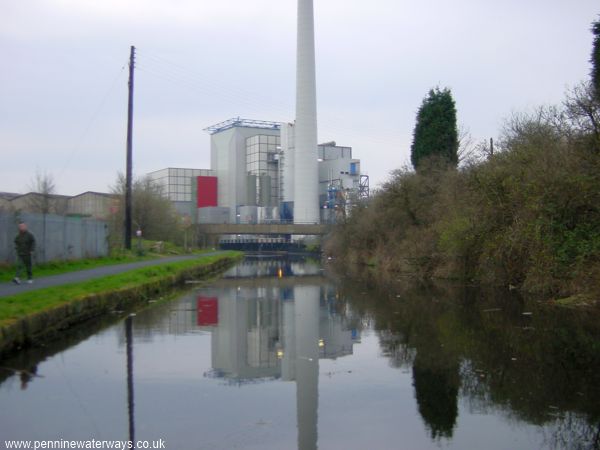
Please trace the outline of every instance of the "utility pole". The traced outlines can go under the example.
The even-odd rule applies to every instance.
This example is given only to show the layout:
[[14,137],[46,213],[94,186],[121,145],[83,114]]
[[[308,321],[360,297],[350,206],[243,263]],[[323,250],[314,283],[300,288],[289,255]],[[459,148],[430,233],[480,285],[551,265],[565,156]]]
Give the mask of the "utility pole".
[[135,56],[135,47],[131,45],[129,66],[128,99],[128,120],[127,124],[126,173],[125,200],[125,248],[131,251],[132,225],[132,134],[134,78]]

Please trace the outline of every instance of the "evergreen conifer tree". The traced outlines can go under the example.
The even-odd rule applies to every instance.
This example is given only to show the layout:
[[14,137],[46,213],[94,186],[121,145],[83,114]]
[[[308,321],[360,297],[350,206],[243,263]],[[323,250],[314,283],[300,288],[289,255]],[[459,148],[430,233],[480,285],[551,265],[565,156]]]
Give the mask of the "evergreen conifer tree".
[[592,51],[592,55],[590,61],[592,65],[591,77],[594,95],[596,100],[600,102],[600,19],[596,20],[598,21],[593,22],[591,30],[594,36],[593,46]]
[[446,88],[442,90],[436,88],[429,91],[418,111],[411,149],[411,161],[416,170],[426,158],[437,157],[455,167],[458,162],[458,135],[455,103],[450,90]]

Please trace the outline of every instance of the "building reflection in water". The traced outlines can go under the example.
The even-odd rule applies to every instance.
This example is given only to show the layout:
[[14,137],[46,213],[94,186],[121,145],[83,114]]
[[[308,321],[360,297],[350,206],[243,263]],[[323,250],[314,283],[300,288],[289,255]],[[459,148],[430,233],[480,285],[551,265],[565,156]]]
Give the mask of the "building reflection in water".
[[358,331],[350,329],[346,315],[336,310],[336,291],[320,274],[318,267],[313,271],[305,264],[296,266],[269,261],[241,265],[232,277],[222,279],[209,289],[200,290],[195,298],[190,299],[194,304],[185,309],[196,313],[194,327],[210,331],[212,335],[212,369],[207,376],[223,379],[232,384],[239,385],[277,379],[296,383],[298,434],[298,449],[317,449],[319,358],[333,359],[352,354],[354,343],[359,341]]
[[151,341],[158,329],[174,335],[211,332],[211,369],[204,374],[236,386],[273,380],[295,382],[297,399],[298,449],[317,449],[317,426],[319,359],[333,359],[353,354],[353,344],[360,341],[360,334],[348,324],[359,322],[337,303],[337,289],[327,281],[318,265],[307,264],[304,260],[296,262],[285,259],[260,259],[241,263],[229,271],[209,288],[200,289],[185,297],[167,314],[160,308],[149,309],[136,318],[136,339]]
[[304,258],[293,259],[288,257],[284,258],[277,258],[269,255],[267,258],[248,258],[223,274],[222,278],[227,279],[277,277],[287,277],[291,276],[304,277],[313,275],[318,276],[322,274],[322,269],[319,265],[313,264],[308,264]]

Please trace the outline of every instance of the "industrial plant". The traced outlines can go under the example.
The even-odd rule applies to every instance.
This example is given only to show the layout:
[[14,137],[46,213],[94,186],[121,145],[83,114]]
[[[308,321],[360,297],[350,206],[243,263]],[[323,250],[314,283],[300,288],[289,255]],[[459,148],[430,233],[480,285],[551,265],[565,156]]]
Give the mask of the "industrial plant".
[[296,98],[296,120],[292,123],[235,118],[207,127],[211,142],[211,168],[207,170],[170,168],[151,173],[150,177],[165,187],[165,191],[181,213],[189,213],[196,224],[253,224],[276,223],[311,224],[332,223],[345,216],[356,201],[369,196],[369,178],[361,173],[360,160],[352,158],[352,147],[337,146],[335,141],[317,145],[317,120],[313,0],[300,0],[298,4]]
[[[356,201],[369,195],[369,177],[360,173],[360,160],[352,158],[352,147],[338,146],[334,141],[318,145],[315,151],[315,189],[317,196],[309,203],[307,199],[307,190],[297,180],[307,176],[297,169],[294,158],[295,142],[295,128],[292,124],[235,118],[206,128],[211,140],[211,169],[167,168],[148,174],[154,181],[162,186],[165,193],[175,205],[180,214],[190,214],[197,223],[241,223],[250,224],[282,222],[287,223],[331,223],[346,213]],[[317,218],[307,217],[307,206],[302,206],[304,213],[297,214],[297,205],[307,205],[317,211]]]

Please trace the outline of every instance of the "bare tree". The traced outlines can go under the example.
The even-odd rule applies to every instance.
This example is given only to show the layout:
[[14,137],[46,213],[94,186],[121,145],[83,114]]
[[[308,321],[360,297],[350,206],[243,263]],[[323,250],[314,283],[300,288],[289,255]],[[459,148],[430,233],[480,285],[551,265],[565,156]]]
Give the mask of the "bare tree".
[[467,166],[471,166],[479,163],[493,153],[492,145],[492,141],[489,142],[485,140],[477,142],[472,136],[469,130],[463,125],[459,125],[458,132],[458,153],[459,166],[463,167]]
[[540,144],[549,140],[572,142],[577,134],[577,128],[570,119],[564,108],[559,106],[541,106],[531,112],[525,113],[513,113],[512,116],[505,120],[501,132],[501,138],[499,142],[499,146],[502,150],[506,150],[527,143],[525,142]]
[[33,212],[39,213],[43,215],[42,226],[42,238],[41,245],[38,246],[39,250],[39,257],[41,261],[46,261],[46,248],[47,226],[47,215],[52,212],[56,213],[55,183],[52,175],[46,172],[36,171],[36,175],[29,185],[29,190],[38,195],[32,195],[29,200],[29,209]]
[[567,92],[565,102],[564,100],[565,115],[569,120],[579,135],[585,135],[592,136],[594,145],[594,151],[600,152],[600,101],[594,94],[594,90],[591,84],[587,82],[582,82]]
[[46,172],[36,171],[35,177],[33,178],[28,187],[29,191],[40,195],[32,195],[29,201],[29,209],[33,212],[44,214],[48,214],[56,211],[55,199],[54,197],[56,188],[53,176]]

